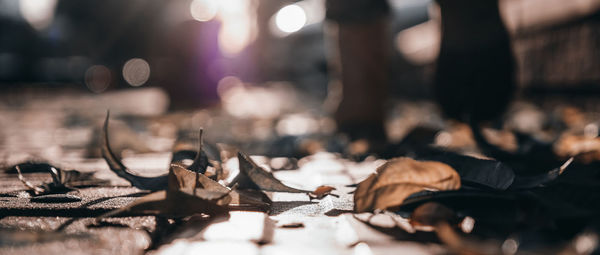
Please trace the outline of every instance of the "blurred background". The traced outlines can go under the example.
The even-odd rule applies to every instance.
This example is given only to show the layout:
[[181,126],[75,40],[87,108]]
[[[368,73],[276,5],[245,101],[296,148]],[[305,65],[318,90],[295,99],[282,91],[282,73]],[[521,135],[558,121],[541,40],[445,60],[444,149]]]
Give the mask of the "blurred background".
[[[332,133],[336,126],[329,117],[336,92],[330,85],[331,78],[328,58],[336,50],[327,35],[325,0],[282,1],[278,0],[128,0],[83,1],[79,0],[0,0],[0,108],[3,112],[0,120],[5,127],[18,123],[15,134],[5,130],[2,137],[4,149],[23,143],[22,138],[9,138],[24,131],[23,125],[42,133],[31,140],[33,144],[45,139],[63,145],[76,144],[77,127],[87,127],[78,133],[89,141],[94,134],[88,127],[98,123],[80,116],[92,113],[95,119],[109,108],[118,114],[152,116],[180,110],[191,112],[186,127],[212,126],[222,127],[220,140],[231,139],[224,130],[231,131],[238,140],[267,137],[274,132],[280,135],[298,135],[314,132]],[[516,75],[520,96],[556,95],[567,99],[572,95],[595,96],[600,90],[600,0],[499,0],[500,15],[508,30],[513,53],[516,60]],[[390,0],[389,46],[390,50],[390,99],[410,101],[424,100],[424,104],[410,108],[406,103],[389,107],[390,115],[400,116],[407,112],[433,123],[441,123],[441,118],[434,114],[436,106],[430,103],[435,64],[440,46],[439,8],[433,0]],[[150,130],[151,134],[172,138],[180,124],[146,126],[129,123],[137,132]],[[255,120],[249,125],[235,125],[213,116],[212,106],[220,106],[227,116]],[[389,129],[387,136],[398,139],[403,135],[410,120],[395,121],[391,119],[390,125],[396,125],[396,131]],[[35,111],[61,111],[60,119],[55,114],[45,119]],[[21,109],[35,109],[27,116]],[[57,118],[61,121],[54,125],[48,120]],[[529,123],[538,128],[544,125]]]
[[[324,38],[325,8],[323,0],[284,1],[272,0],[222,0],[133,1],[19,0],[0,0],[0,90],[21,90],[25,87],[52,88],[66,88],[94,93],[143,87],[160,87],[168,93],[173,109],[211,105],[219,100],[219,83],[233,78],[248,83],[260,84],[270,81],[288,81],[296,88],[309,93],[319,100],[326,98],[328,81],[327,54],[328,48]],[[514,53],[518,61],[518,80],[521,87],[559,88],[563,89],[577,87],[595,90],[600,80],[600,36],[598,8],[600,4],[593,0],[562,1],[526,0],[501,0],[500,4],[502,17],[511,35]],[[434,21],[436,10],[431,0],[391,0],[392,20],[389,32],[393,49],[391,87],[394,95],[409,98],[430,96],[431,71],[436,60],[440,37],[439,25]]]

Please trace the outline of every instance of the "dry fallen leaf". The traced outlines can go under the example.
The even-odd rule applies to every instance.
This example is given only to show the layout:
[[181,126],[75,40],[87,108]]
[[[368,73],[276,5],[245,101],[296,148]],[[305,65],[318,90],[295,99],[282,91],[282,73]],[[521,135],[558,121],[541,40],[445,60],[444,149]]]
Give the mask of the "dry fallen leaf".
[[21,165],[19,164],[14,166],[15,167],[19,180],[35,195],[42,195],[56,193],[63,193],[82,187],[86,187],[101,186],[109,184],[108,180],[99,179],[95,177],[93,172],[82,172],[75,170],[65,170],[49,165],[44,165],[52,178],[52,182],[48,183],[43,183],[42,185],[36,186],[26,180],[22,173]]
[[149,190],[153,191],[162,190],[167,187],[167,175],[163,175],[154,177],[148,177],[138,176],[132,173],[111,150],[109,140],[108,133],[109,117],[110,115],[108,111],[104,123],[102,130],[102,134],[103,138],[102,140],[101,151],[102,156],[105,160],[111,170],[120,177],[130,182],[132,186],[136,187],[143,190]]
[[192,178],[181,168],[172,165],[169,171],[168,178],[168,189],[152,193],[143,197],[124,207],[110,212],[98,218],[103,218],[118,215],[125,213],[134,214],[152,214],[175,218],[180,217],[189,216],[201,213],[213,216],[228,215],[228,208],[225,206],[231,202],[230,190],[224,187],[223,190],[211,190],[203,188],[200,184],[199,177],[204,175],[188,171],[192,173]]
[[188,192],[193,192],[196,186],[209,190],[224,193],[230,192],[229,194],[231,198],[229,202],[229,208],[242,208],[246,210],[251,210],[255,209],[264,210],[270,206],[271,202],[269,198],[261,192],[257,192],[253,193],[235,189],[231,190],[206,176],[189,170],[178,164],[171,164],[171,170],[174,174],[174,179],[170,179],[169,186],[177,187],[177,189],[184,190]]
[[168,187],[174,187],[180,190],[186,190],[192,192],[196,188],[201,188],[224,193],[230,192],[230,190],[224,186],[202,174],[189,170],[182,165],[176,164],[171,164],[170,170],[173,174],[173,177],[169,179]]
[[375,174],[373,174],[359,184],[354,194],[354,210],[357,212],[365,212],[372,211],[376,209],[385,209],[401,205],[405,198],[413,193],[424,190],[455,190],[460,188],[461,184],[459,174],[451,167],[441,162],[427,161],[418,161],[408,158],[396,158],[390,160],[386,163],[378,168]]
[[241,152],[238,152],[238,156],[240,172],[230,184],[231,185],[237,185],[242,190],[249,190],[266,191],[296,193],[306,193],[310,199],[321,199],[328,195],[338,196],[330,193],[331,191],[336,189],[329,186],[320,186],[314,191],[302,190],[287,186],[273,176],[273,174],[264,169],[254,162],[254,160]]
[[337,190],[334,187],[322,185],[322,186],[317,187],[314,191],[308,194],[310,199],[321,199],[328,195],[331,195],[337,197],[339,196],[331,193],[333,190]]
[[277,179],[272,174],[256,164],[250,157],[238,151],[238,156],[240,172],[238,176],[233,180],[231,184],[238,184],[240,189],[252,189],[277,192],[302,193],[310,193],[311,191],[297,189],[287,186]]

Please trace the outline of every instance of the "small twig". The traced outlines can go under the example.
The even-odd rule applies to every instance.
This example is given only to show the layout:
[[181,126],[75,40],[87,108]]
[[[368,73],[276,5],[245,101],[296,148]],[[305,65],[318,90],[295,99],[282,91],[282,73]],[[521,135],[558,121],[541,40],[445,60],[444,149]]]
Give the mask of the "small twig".
[[44,193],[44,190],[40,188],[35,186],[26,180],[25,179],[23,176],[20,168],[19,165],[16,165],[15,167],[17,171],[19,180],[26,186],[30,189],[34,191],[35,195],[38,195]]
[[61,172],[54,167],[50,167],[50,173],[53,180],[54,184],[58,186],[63,184],[61,180],[62,178]]
[[209,163],[207,158],[205,156],[203,159],[203,130],[201,127],[199,130],[198,150],[193,162],[193,163],[187,168],[193,171],[198,172],[205,173]]
[[559,175],[563,173],[570,164],[574,161],[574,157],[570,157],[564,164],[560,166],[559,171]]

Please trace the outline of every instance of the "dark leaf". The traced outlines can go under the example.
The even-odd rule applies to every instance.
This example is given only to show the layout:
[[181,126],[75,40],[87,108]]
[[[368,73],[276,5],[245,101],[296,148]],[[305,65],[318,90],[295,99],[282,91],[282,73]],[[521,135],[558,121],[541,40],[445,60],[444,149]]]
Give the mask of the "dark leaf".
[[46,162],[41,162],[29,161],[27,162],[19,163],[19,164],[6,168],[5,172],[7,173],[16,174],[17,172],[16,166],[19,166],[20,168],[21,173],[43,173],[48,172],[48,169],[53,166],[50,164]]
[[[551,194],[551,188],[544,188],[534,191],[495,191],[465,190],[415,193],[405,200],[395,213],[406,216],[411,214],[416,208],[428,202],[435,202],[443,205],[455,211],[460,217],[469,216],[475,219],[477,223],[473,230],[473,234],[495,237],[504,237],[509,234],[526,229],[539,229],[545,227],[555,229],[559,226],[559,233],[565,234],[567,230],[578,229],[577,225],[573,224],[573,219],[588,219],[592,214],[565,201],[565,191],[559,191],[560,195]],[[579,193],[571,194],[579,199],[584,194],[590,190],[587,186]],[[594,204],[596,197],[592,197],[587,203]]]
[[49,173],[52,178],[52,182],[36,186],[27,181],[23,175],[22,165],[30,168],[34,167],[29,163],[15,165],[14,167],[20,181],[36,195],[65,192],[76,188],[98,186],[108,185],[110,182],[106,180],[99,179],[95,177],[93,172],[80,172],[76,170],[62,170],[49,164],[36,164],[35,167],[38,171],[45,170],[43,171]]
[[240,189],[255,189],[267,191],[296,193],[310,193],[310,191],[293,188],[284,184],[273,176],[273,174],[263,169],[259,166],[249,157],[241,152],[238,152],[238,156],[240,173],[232,182],[232,184],[238,184]]
[[414,209],[422,204],[429,202],[437,202],[451,208],[456,211],[482,207],[486,208],[507,207],[518,199],[517,193],[508,191],[491,191],[473,190],[461,189],[459,190],[453,190],[433,192],[434,191],[426,191],[415,193],[407,198],[399,209],[402,212],[412,212]]
[[497,146],[490,143],[482,133],[481,129],[477,123],[470,123],[474,138],[478,146],[485,155],[493,158],[501,162],[512,169],[515,174],[520,175],[533,175],[546,173],[550,169],[554,169],[561,165],[562,163],[555,153],[552,144],[540,141],[529,135],[521,133],[515,133],[517,138],[518,148],[516,152],[505,151]]
[[192,164],[187,168],[195,172],[204,173],[205,173],[207,168],[209,165],[208,157],[207,157],[202,148],[203,146],[203,129],[199,129],[199,144],[197,153]]
[[76,170],[63,170],[51,166],[46,169],[52,178],[52,182],[43,184],[38,186],[35,186],[26,180],[22,174],[20,165],[16,165],[15,168],[17,172],[19,180],[36,195],[66,192],[74,189],[75,188],[96,186],[100,186],[109,184],[109,181],[95,178],[93,172],[80,172]]
[[541,186],[550,182],[554,180],[565,171],[568,166],[573,162],[574,158],[572,157],[561,166],[546,173],[530,176],[517,176],[514,182],[510,187],[510,189],[525,189],[537,187]]
[[111,170],[120,177],[125,179],[130,182],[132,186],[144,190],[152,190],[150,191],[162,190],[166,188],[168,179],[167,175],[165,175],[154,177],[145,177],[139,176],[132,174],[114,154],[110,148],[108,133],[109,113],[108,111],[102,130],[103,140],[101,151],[102,155]]
[[430,149],[426,155],[416,158],[419,160],[426,160],[442,162],[449,165],[458,172],[464,185],[468,186],[470,185],[487,187],[492,189],[503,190],[507,189],[513,182],[515,178],[515,174],[511,168],[501,162],[493,160],[479,159],[469,156],[462,155],[452,152],[435,149]]

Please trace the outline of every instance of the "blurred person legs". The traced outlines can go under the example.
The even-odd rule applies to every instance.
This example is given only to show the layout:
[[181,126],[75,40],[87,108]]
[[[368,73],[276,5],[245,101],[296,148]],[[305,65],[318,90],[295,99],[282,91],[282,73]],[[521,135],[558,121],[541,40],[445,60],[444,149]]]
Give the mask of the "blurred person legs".
[[384,119],[385,115],[384,104],[387,98],[387,88],[389,80],[389,64],[391,43],[388,30],[389,18],[389,6],[385,0],[328,0],[326,3],[328,20],[330,28],[327,35],[332,45],[331,50],[336,51],[329,54],[334,56],[330,61],[333,84],[340,80],[342,87],[342,98],[334,115],[339,131],[346,134],[353,140],[365,138],[371,141],[385,141]]
[[511,49],[510,39],[506,28],[500,17],[498,0],[437,0],[441,11],[441,30],[442,35],[440,52],[437,61],[434,85],[435,97],[445,115],[451,118],[478,123],[482,121],[494,120],[503,114],[515,90],[514,70],[515,62]]
[[[435,73],[434,84],[435,98],[446,116],[457,120],[478,122],[497,119],[504,112],[515,90],[514,71],[514,60],[511,49],[509,35],[500,17],[498,0],[437,0],[441,11],[442,42]],[[340,132],[348,134],[352,140],[364,138],[373,141],[385,141],[384,123],[385,113],[384,104],[388,96],[387,89],[390,66],[390,35],[388,30],[389,16],[389,7],[386,1],[350,0],[328,0],[326,3],[328,19],[333,26],[328,37],[332,42],[335,51],[331,60],[333,80],[340,79],[342,86],[342,99],[334,116]]]

